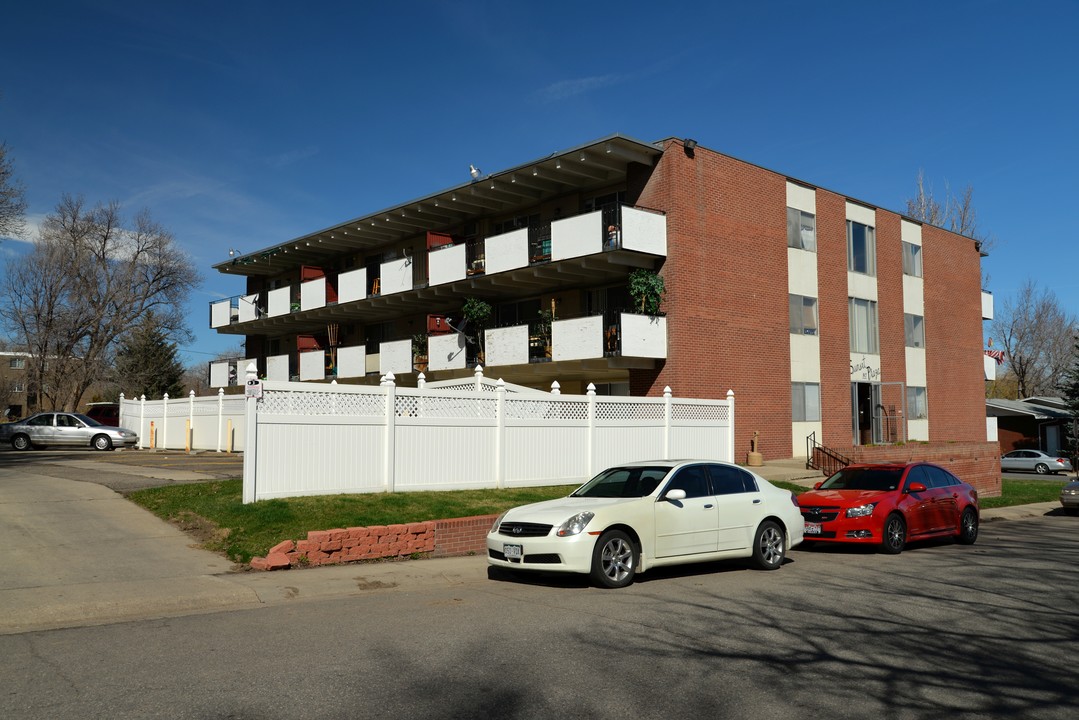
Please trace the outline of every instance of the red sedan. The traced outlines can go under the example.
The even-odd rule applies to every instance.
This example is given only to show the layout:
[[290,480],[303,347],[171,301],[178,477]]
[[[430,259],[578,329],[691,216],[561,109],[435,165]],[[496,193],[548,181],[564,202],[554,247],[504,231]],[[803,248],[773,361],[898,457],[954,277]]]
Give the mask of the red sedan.
[[941,467],[926,463],[849,465],[797,498],[805,523],[804,540],[814,541],[876,544],[883,553],[896,554],[901,552],[908,541],[935,537],[954,536],[960,544],[973,544],[977,539],[979,523],[978,491]]

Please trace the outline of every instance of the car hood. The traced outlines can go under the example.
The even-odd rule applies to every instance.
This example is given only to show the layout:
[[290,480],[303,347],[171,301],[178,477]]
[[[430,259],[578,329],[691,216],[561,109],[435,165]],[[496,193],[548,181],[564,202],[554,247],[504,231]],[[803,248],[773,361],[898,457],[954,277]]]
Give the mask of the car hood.
[[602,509],[649,500],[648,498],[601,498],[565,497],[557,499],[526,505],[511,509],[503,518],[503,522],[529,522],[556,525],[560,524],[577,513],[586,511],[597,512]]
[[880,499],[890,494],[890,491],[872,490],[814,490],[802,494],[797,498],[800,506],[810,506],[829,505],[842,507],[860,505]]

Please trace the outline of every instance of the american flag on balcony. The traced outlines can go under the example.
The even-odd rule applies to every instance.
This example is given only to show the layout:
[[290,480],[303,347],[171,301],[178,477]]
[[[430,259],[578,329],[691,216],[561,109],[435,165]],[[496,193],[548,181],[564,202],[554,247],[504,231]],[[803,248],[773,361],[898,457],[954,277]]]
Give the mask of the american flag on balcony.
[[1004,351],[998,350],[987,350],[983,351],[985,355],[995,359],[998,366],[1003,363],[1005,355]]

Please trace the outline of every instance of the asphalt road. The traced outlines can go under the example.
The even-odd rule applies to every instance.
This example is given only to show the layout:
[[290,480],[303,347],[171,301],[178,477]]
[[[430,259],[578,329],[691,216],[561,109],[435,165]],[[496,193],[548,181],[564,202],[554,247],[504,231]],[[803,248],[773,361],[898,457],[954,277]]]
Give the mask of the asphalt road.
[[895,557],[845,549],[795,550],[786,566],[775,572],[756,572],[737,562],[658,570],[625,590],[602,592],[575,578],[550,577],[517,581],[487,580],[482,558],[401,563],[456,570],[444,583],[383,583],[366,579],[364,566],[304,570],[305,583],[353,574],[352,596],[309,600],[298,587],[292,598],[249,610],[0,636],[0,718],[178,718],[653,718],[1075,718],[1079,712],[1073,669],[1077,663],[1079,518],[1052,515],[1029,520],[987,522],[977,545],[917,544]]

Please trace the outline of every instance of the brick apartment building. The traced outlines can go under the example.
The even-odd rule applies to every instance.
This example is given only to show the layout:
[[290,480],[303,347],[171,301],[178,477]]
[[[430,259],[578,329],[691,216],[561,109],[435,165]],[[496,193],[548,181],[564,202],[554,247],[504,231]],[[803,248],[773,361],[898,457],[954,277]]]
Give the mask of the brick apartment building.
[[[807,456],[807,436],[827,446],[850,449],[914,441],[970,444],[972,456],[997,455],[986,447],[982,321],[992,316],[991,296],[981,290],[980,249],[976,241],[679,139],[648,143],[615,135],[329,227],[216,265],[217,271],[246,277],[246,293],[210,305],[210,322],[219,332],[245,335],[246,359],[211,365],[211,386],[228,385],[251,360],[270,379],[377,383],[387,372],[409,385],[422,369],[429,381],[470,375],[480,359],[488,376],[545,390],[556,380],[564,393],[582,393],[589,382],[606,394],[657,396],[669,385],[681,397],[723,398],[733,388],[738,402],[737,446],[742,453],[756,430],[766,458]],[[667,287],[660,317],[643,316],[628,292],[629,276],[638,269],[657,271]],[[494,310],[482,333],[462,324],[462,307],[468,298],[485,300]]]

